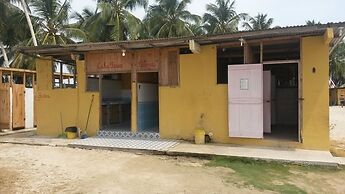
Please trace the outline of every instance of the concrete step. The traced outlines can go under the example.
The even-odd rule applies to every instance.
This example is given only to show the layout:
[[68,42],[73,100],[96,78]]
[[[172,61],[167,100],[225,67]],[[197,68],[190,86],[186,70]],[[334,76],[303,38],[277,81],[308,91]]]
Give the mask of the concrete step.
[[31,128],[33,129],[23,129],[10,131],[0,132],[0,138],[7,137],[5,138],[12,137],[10,138],[15,137],[29,137],[34,136],[36,135],[36,131],[37,129],[35,128]]

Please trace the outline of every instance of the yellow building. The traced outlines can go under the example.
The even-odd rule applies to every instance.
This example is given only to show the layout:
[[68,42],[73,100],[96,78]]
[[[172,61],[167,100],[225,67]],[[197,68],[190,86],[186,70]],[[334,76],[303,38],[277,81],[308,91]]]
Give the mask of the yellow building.
[[[195,128],[203,128],[207,134],[211,134],[213,142],[230,144],[329,150],[329,113],[328,108],[329,52],[341,39],[341,30],[345,23],[323,25],[291,27],[249,32],[242,32],[208,36],[147,40],[80,44],[60,46],[48,46],[21,48],[20,52],[32,55],[40,55],[37,59],[37,130],[39,135],[59,136],[67,126],[76,126],[93,136],[98,133],[109,134],[141,133],[143,135],[159,134],[161,138],[193,140]],[[67,82],[63,77],[63,73],[76,73],[72,82]]]
[[341,104],[345,99],[345,87],[340,87],[336,88],[330,88],[329,91],[329,99],[330,97],[329,105],[332,106],[339,106],[343,104]]

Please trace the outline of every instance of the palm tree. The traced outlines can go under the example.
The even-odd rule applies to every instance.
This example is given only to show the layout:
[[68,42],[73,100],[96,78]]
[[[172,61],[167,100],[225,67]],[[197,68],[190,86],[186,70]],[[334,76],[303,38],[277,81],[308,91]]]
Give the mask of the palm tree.
[[216,0],[216,3],[207,4],[206,7],[207,13],[204,14],[203,18],[205,23],[205,27],[209,34],[232,32],[238,31],[238,25],[240,21],[240,20],[244,20],[247,18],[247,14],[243,13],[236,13],[235,8],[235,1],[227,0]]
[[16,3],[21,5],[23,13],[25,14],[26,21],[29,28],[30,33],[32,38],[32,43],[33,41],[34,46],[37,46],[37,42],[35,33],[32,21],[31,22],[30,12],[31,12],[27,2],[29,1],[27,0],[0,0],[0,2],[9,4],[10,3]]
[[[69,23],[69,17],[70,5],[68,0],[66,0],[62,3],[58,0],[31,0],[29,3],[30,8],[34,11],[33,12],[32,16],[36,30],[35,34],[38,39],[38,43],[41,45],[50,45],[63,44],[74,43],[75,41],[84,40],[86,39],[86,35],[82,30],[72,26]],[[19,68],[24,68],[35,69],[35,65],[34,61],[32,57],[25,56],[17,52],[13,57],[13,61],[11,62],[11,66]],[[33,43],[32,39],[27,40],[23,38],[20,43],[17,44],[17,46],[27,46]]]
[[206,33],[205,27],[203,26],[201,16],[200,19],[197,20],[191,23],[188,23],[187,26],[193,34],[193,35],[198,36],[205,35]]
[[341,85],[345,84],[345,43],[343,42],[337,46],[337,48],[331,53],[330,58],[330,77],[337,87],[341,86]]
[[200,20],[201,20],[200,16],[194,15],[187,11],[187,7],[191,2],[191,0],[157,0],[157,4],[149,7],[148,13],[144,20],[144,22],[150,30],[150,34],[155,37],[175,37],[189,35],[196,35],[192,28],[194,28],[193,25],[197,25]]
[[8,60],[15,54],[11,50],[12,47],[20,43],[24,40],[30,39],[30,35],[28,27],[25,23],[25,16],[23,12],[17,7],[6,1],[0,1],[0,46],[2,54],[2,58],[5,66],[9,66],[10,61]]
[[244,22],[243,27],[247,30],[263,30],[271,28],[271,26],[273,23],[274,19],[272,18],[267,18],[267,14],[260,14],[260,12],[257,16],[253,17],[250,18],[248,22]]
[[83,28],[88,25],[88,21],[98,13],[98,9],[97,9],[94,11],[88,8],[84,8],[81,13],[75,12],[71,15],[71,18],[77,20],[77,22],[73,25],[75,25],[80,28]]
[[31,19],[29,15],[29,9],[28,5],[25,0],[20,0],[22,6],[27,22],[27,23],[29,27],[32,38],[32,43],[33,41],[34,46],[38,46],[38,45],[35,33]]
[[318,25],[322,23],[318,22],[314,21],[316,20],[308,20],[307,22],[306,20],[306,25],[309,26]]
[[98,42],[102,40],[103,35],[100,31],[101,27],[106,25],[104,24],[96,24],[96,22],[101,20],[97,20],[97,16],[98,18],[100,14],[98,11],[98,9],[94,10],[94,11],[88,8],[84,8],[81,13],[75,12],[72,14],[71,18],[76,20],[77,22],[70,25],[82,30],[86,33],[87,37],[87,40],[93,42]]
[[80,18],[79,22],[83,22],[82,23],[83,28],[90,32],[88,34],[91,41],[112,41],[110,40],[118,41],[122,40],[135,39],[139,38],[139,35],[141,27],[141,21],[130,12],[137,7],[142,7],[146,8],[148,4],[148,0],[98,0],[98,8],[95,12],[85,13],[86,9],[80,16],[84,17],[84,21]]
[[86,35],[82,30],[72,26],[68,24],[69,18],[70,5],[69,0],[65,0],[62,4],[59,0],[31,0],[33,1],[29,4],[34,11],[36,19],[38,24],[38,28],[36,33],[40,40],[40,44],[45,45],[50,44],[48,45],[64,44],[73,43],[77,40],[82,40],[86,39]]
[[7,56],[7,52],[5,48],[5,46],[3,42],[4,36],[5,35],[4,31],[6,24],[6,22],[5,22],[8,17],[8,13],[9,11],[8,6],[4,3],[6,2],[0,1],[0,48],[2,55],[3,61],[4,59],[3,66],[8,67],[9,65],[9,61]]

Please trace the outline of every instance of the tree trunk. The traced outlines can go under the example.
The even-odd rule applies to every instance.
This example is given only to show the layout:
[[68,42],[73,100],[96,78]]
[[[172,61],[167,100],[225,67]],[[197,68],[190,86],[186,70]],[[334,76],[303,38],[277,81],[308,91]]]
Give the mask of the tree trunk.
[[33,27],[30,16],[29,17],[29,12],[27,8],[25,0],[21,0],[21,5],[22,3],[23,10],[25,14],[27,21],[29,27],[33,42],[34,46],[38,46],[37,41]]
[[4,46],[2,42],[0,42],[1,51],[3,55],[4,59],[4,67],[9,67],[9,63],[6,51]]

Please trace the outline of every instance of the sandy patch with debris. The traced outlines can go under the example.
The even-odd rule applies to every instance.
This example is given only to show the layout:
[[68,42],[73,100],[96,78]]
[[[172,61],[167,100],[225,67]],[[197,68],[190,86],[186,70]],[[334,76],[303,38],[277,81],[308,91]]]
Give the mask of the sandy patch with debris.
[[336,141],[341,141],[345,142],[345,107],[343,108],[336,106],[338,107],[330,107],[330,136],[331,140]]
[[331,151],[334,155],[338,156],[345,157],[345,107],[343,108],[342,108],[338,106],[334,106],[329,108],[330,112],[329,111],[330,117],[330,133],[331,147]]
[[56,147],[32,146],[5,144],[0,144],[0,193],[258,193],[259,191],[252,188],[239,188],[233,183],[226,181],[226,177],[234,173],[231,169],[206,167],[204,166],[205,160],[190,158],[146,155],[122,152],[115,152],[100,150],[86,150]]

